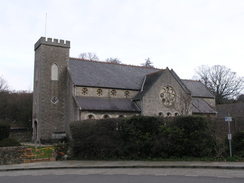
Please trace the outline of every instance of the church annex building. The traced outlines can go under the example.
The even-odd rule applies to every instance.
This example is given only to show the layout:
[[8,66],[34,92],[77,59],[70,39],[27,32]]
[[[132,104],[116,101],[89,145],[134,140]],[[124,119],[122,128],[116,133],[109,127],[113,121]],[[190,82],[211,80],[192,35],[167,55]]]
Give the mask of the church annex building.
[[41,37],[34,46],[35,52],[34,81],[33,108],[33,140],[38,141],[46,141],[64,136],[69,136],[69,126],[70,122],[79,120],[90,119],[112,118],[125,117],[136,115],[157,116],[167,117],[181,115],[216,115],[215,98],[201,82],[197,81],[180,79],[172,69],[161,69],[146,67],[85,60],[84,59],[72,58],[69,56],[70,42],[62,40]]

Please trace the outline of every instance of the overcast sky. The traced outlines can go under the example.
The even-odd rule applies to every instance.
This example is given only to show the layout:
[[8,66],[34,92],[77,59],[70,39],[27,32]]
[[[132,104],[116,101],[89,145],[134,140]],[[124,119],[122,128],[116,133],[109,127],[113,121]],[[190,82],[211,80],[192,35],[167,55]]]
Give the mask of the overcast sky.
[[244,0],[0,0],[1,4],[0,9],[0,76],[4,77],[12,90],[32,90],[34,59],[34,44],[40,37],[45,35],[45,17],[47,12],[47,37],[70,40],[71,44],[70,57],[77,57],[82,52],[95,52],[101,61],[109,57],[116,57],[126,64],[141,65],[149,56],[155,67],[162,68],[168,67],[174,69],[179,76],[184,79],[191,79],[194,75],[196,68],[201,65],[224,65],[230,68],[240,76],[244,76]]

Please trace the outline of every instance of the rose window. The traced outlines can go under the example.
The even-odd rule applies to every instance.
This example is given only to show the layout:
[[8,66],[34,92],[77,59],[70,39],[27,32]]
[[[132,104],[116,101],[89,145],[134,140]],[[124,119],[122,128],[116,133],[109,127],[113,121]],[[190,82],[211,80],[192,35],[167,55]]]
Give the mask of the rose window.
[[174,89],[170,86],[165,86],[167,87],[163,87],[160,93],[160,98],[162,102],[165,106],[170,106],[174,103],[176,99],[176,95]]

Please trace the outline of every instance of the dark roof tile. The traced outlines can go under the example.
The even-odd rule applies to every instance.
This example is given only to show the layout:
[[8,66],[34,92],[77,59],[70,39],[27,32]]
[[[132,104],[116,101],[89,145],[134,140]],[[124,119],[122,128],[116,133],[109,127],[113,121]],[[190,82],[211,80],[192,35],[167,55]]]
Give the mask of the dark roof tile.
[[191,95],[194,97],[199,97],[214,98],[214,95],[207,89],[205,85],[203,85],[200,81],[190,80],[182,80],[183,82],[190,91],[191,91]]
[[102,87],[109,88],[116,88],[125,89],[140,90],[143,79],[145,75],[153,72],[158,71],[158,69],[152,68],[143,67],[126,65],[122,64],[114,64],[103,62],[89,61],[70,58],[68,65],[68,69],[70,73],[71,78],[75,85],[86,86]]
[[216,114],[217,112],[205,101],[203,100],[205,99],[199,98],[192,98],[192,111],[193,113],[202,114]]

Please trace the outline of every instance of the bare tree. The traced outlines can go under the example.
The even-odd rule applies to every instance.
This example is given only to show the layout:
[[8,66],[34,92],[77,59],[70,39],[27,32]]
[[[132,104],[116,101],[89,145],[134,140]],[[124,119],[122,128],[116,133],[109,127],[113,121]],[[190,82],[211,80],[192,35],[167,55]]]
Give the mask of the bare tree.
[[225,100],[234,98],[238,96],[244,87],[244,78],[242,77],[238,77],[235,72],[232,72],[231,69],[221,65],[215,65],[211,67],[207,66],[200,66],[197,70],[197,76],[204,85],[215,95],[216,101],[217,104],[224,103]]
[[0,76],[0,92],[3,91],[7,91],[8,90],[8,86],[6,81]]
[[244,102],[244,94],[241,94],[239,97],[238,95],[237,102]]
[[191,103],[192,99],[190,95],[183,92],[179,92],[178,96],[177,94],[176,96],[179,102],[177,106],[176,104],[176,106],[181,115],[189,115],[191,110]]
[[152,67],[153,68],[154,67],[152,62],[151,62],[150,58],[146,58],[148,59],[145,59],[145,63],[143,63],[140,65],[147,67]]
[[89,52],[84,52],[86,53],[82,53],[79,55],[79,59],[80,58],[87,60],[94,61],[98,61],[99,59],[95,53]]
[[122,62],[117,58],[110,58],[112,57],[108,58],[107,57],[106,62],[112,63],[116,63],[121,64]]

